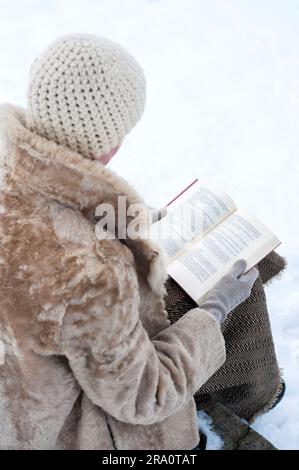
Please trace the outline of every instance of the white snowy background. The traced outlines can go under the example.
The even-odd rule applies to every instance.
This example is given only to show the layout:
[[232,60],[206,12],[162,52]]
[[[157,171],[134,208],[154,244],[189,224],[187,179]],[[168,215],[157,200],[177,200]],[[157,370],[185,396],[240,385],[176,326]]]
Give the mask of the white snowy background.
[[299,1],[294,0],[25,0],[0,0],[0,100],[25,105],[26,85],[29,67],[36,56],[53,40],[58,36],[74,32],[87,32],[106,36],[121,43],[134,55],[143,67],[147,78],[148,92],[146,111],[142,120],[126,140],[111,166],[133,184],[151,205],[162,206],[196,177],[211,180],[230,193],[238,205],[248,209],[270,226],[283,242],[278,251],[288,259],[289,267],[282,279],[267,288],[269,307],[279,362],[284,371],[287,388],[286,397],[276,409],[257,420],[254,427],[280,449],[299,449],[299,254],[298,250],[299,220]]

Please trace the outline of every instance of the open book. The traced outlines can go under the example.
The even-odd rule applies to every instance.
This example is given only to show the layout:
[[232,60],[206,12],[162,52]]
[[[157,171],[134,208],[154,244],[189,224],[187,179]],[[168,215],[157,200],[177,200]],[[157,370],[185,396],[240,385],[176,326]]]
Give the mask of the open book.
[[253,267],[281,243],[278,239],[261,221],[249,214],[237,208],[231,198],[225,193],[209,184],[204,186],[200,181],[196,180],[168,204],[168,212],[165,217],[151,226],[150,235],[161,247],[166,255],[167,263],[167,272],[189,295],[196,302],[200,304],[208,292],[232,266],[238,259],[245,259],[247,263],[246,271]]

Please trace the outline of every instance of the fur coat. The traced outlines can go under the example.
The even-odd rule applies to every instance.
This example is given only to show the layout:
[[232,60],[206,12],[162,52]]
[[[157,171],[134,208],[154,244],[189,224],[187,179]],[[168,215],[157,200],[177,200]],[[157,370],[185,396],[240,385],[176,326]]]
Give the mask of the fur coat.
[[97,205],[103,201],[116,205],[117,195],[126,195],[127,203],[144,202],[125,181],[97,162],[85,159],[78,154],[30,132],[25,125],[25,110],[11,105],[1,105],[0,110],[1,146],[0,151],[0,275],[1,280],[0,305],[0,339],[5,353],[0,367],[0,449],[192,449],[199,441],[193,395],[225,361],[225,347],[219,324],[205,311],[195,307],[175,324],[170,325],[164,303],[166,272],[163,258],[157,246],[149,240],[97,240],[92,216]]

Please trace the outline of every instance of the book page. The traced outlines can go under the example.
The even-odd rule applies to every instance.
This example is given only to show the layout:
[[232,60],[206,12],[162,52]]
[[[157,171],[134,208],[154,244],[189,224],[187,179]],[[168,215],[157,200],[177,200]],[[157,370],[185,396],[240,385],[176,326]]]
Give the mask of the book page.
[[200,181],[197,181],[179,197],[172,203],[168,207],[168,213],[163,219],[153,224],[150,230],[150,237],[156,241],[162,248],[166,256],[168,263],[172,262],[175,258],[185,250],[196,240],[198,240],[236,210],[236,206],[228,195],[217,188],[208,184],[203,185]]
[[245,259],[247,263],[246,271],[253,267],[271,251],[277,247],[280,243],[274,234],[263,224],[258,219],[239,210],[237,210],[211,231],[203,238],[194,244],[191,249],[184,253],[168,266],[168,274],[175,279],[182,288],[198,303],[200,303],[209,290],[218,282],[223,275],[227,273],[235,262],[240,259]]

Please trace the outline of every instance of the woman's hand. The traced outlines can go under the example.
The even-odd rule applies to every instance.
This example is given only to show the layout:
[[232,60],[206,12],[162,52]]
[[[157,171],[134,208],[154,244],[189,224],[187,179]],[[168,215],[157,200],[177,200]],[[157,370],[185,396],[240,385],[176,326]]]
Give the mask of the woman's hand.
[[151,223],[154,223],[162,219],[167,213],[167,207],[162,207],[158,209],[157,209],[153,207],[149,207],[150,211],[151,221]]
[[220,322],[223,322],[226,318],[229,312],[235,308],[249,297],[253,285],[258,275],[258,270],[254,267],[245,274],[243,274],[246,267],[246,260],[238,260],[232,267],[229,273],[224,276],[223,277],[208,294],[207,298],[204,301],[200,308],[204,309],[214,316],[214,318]]

